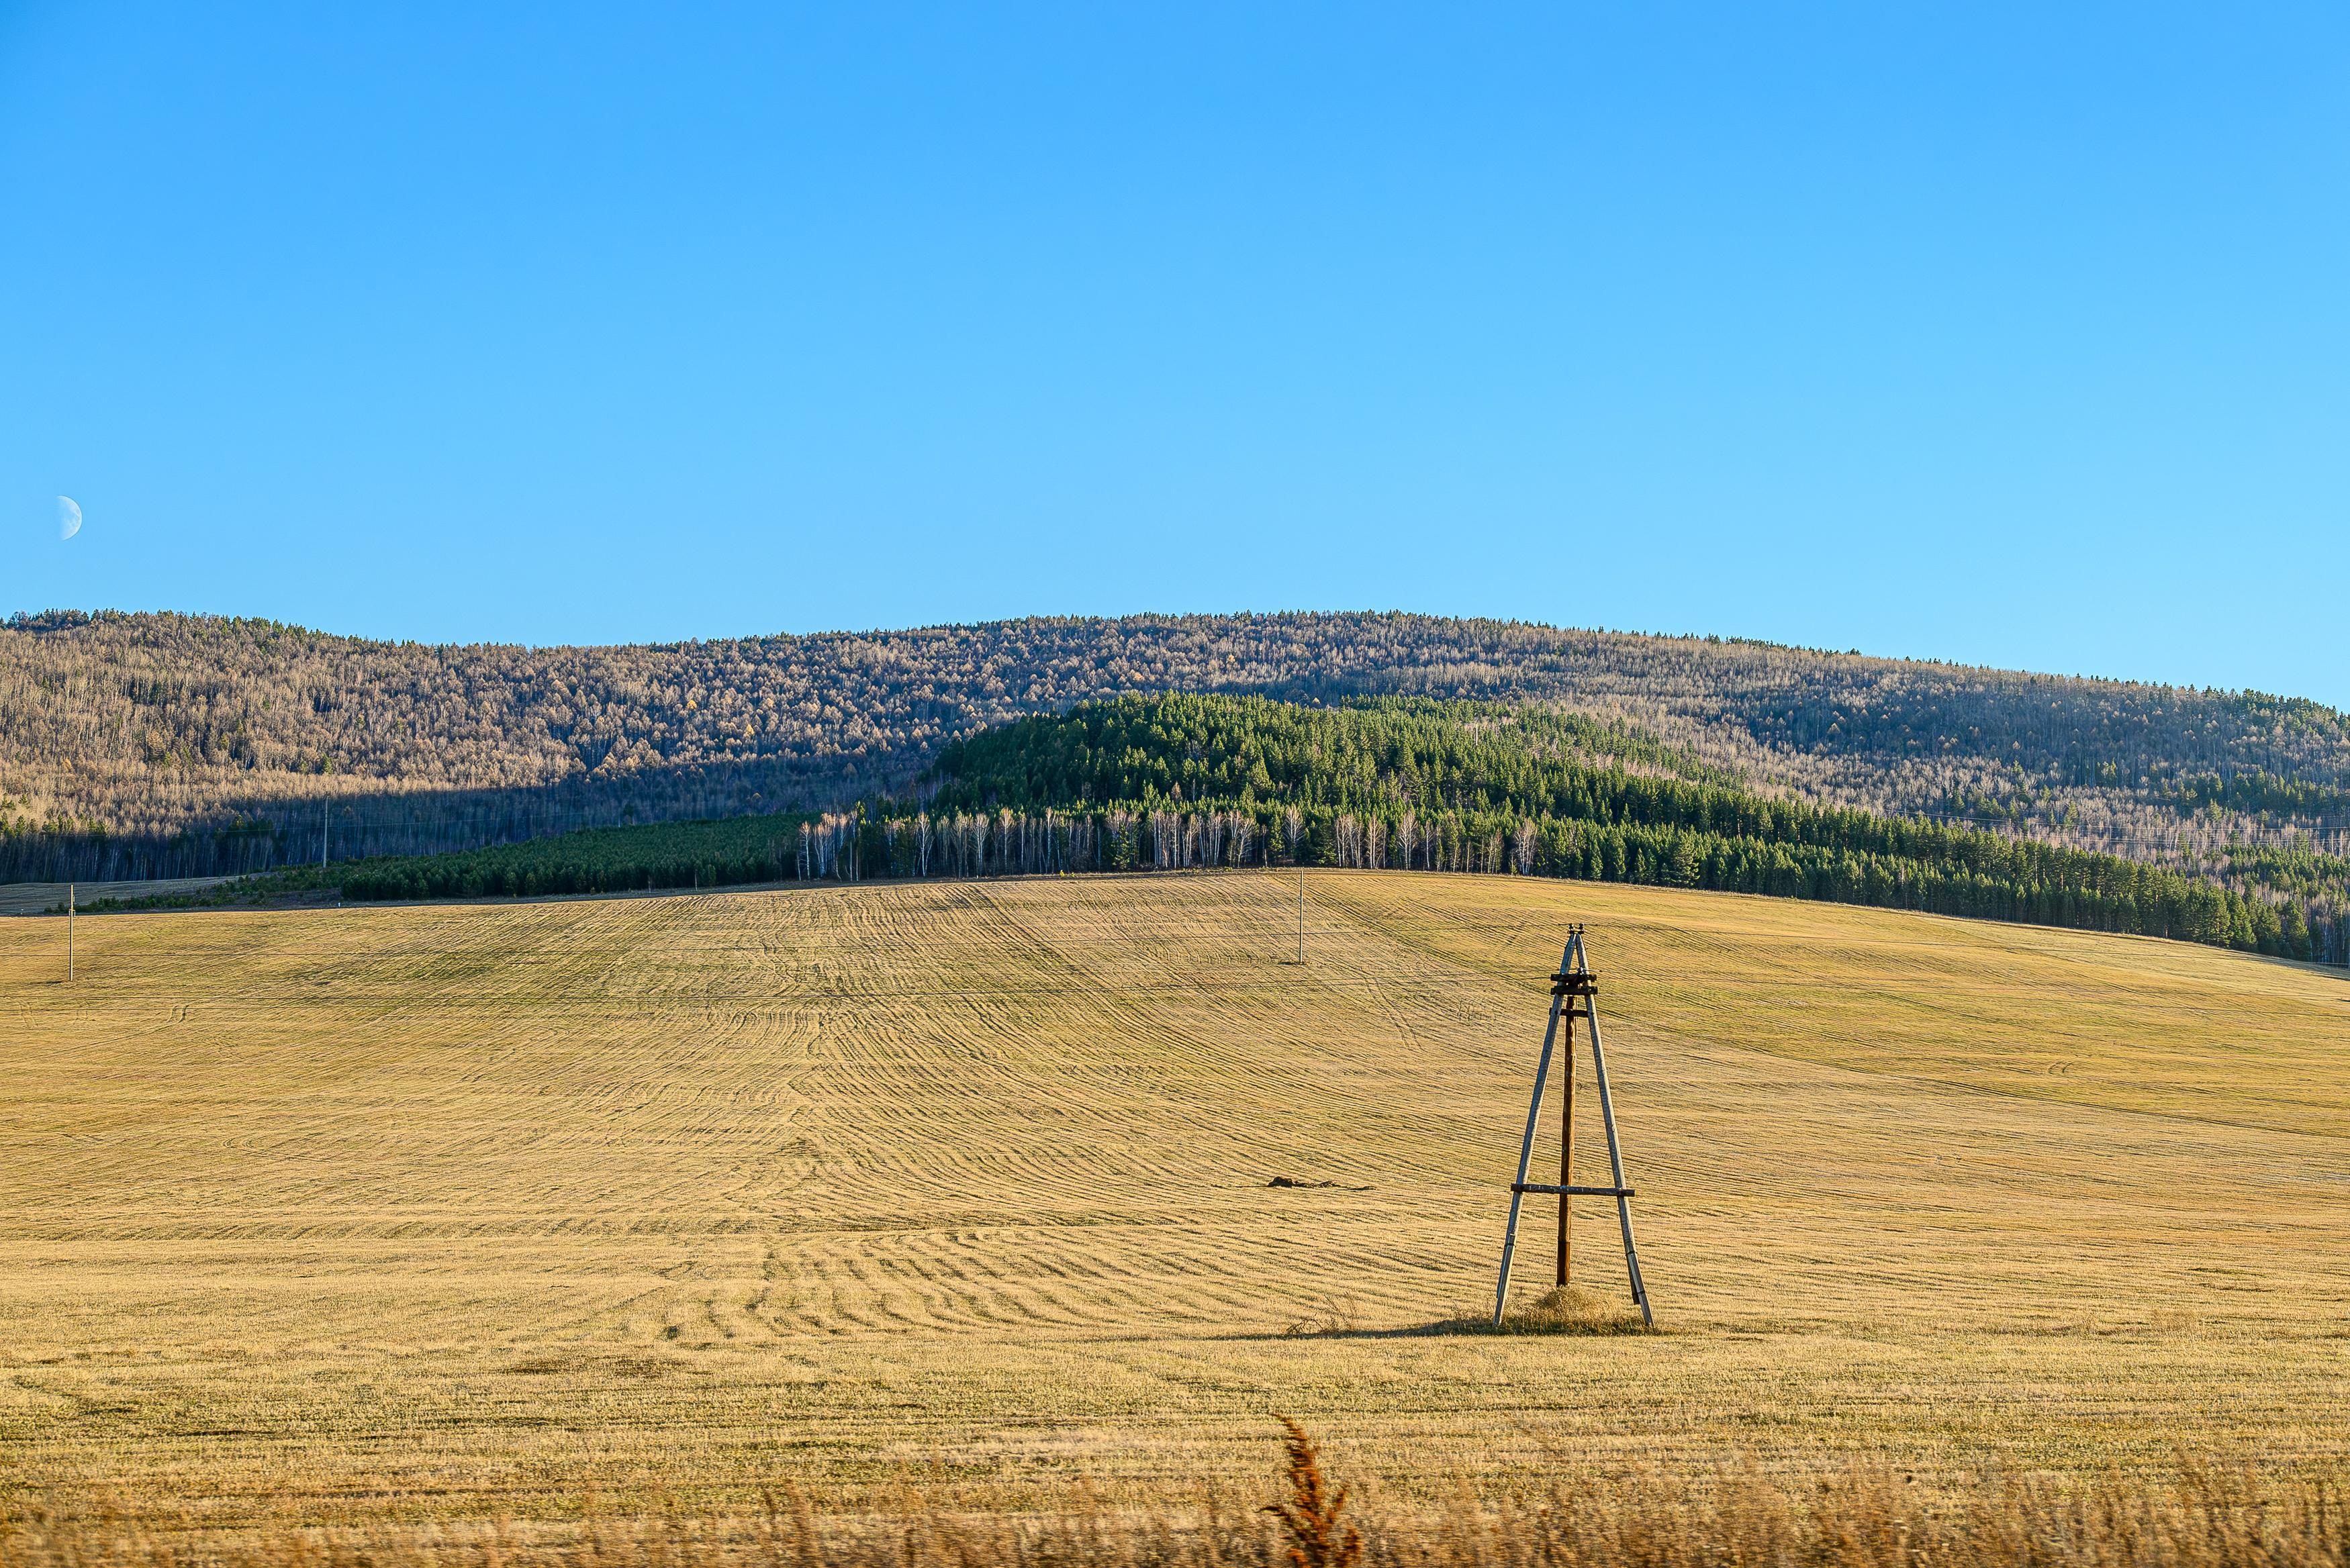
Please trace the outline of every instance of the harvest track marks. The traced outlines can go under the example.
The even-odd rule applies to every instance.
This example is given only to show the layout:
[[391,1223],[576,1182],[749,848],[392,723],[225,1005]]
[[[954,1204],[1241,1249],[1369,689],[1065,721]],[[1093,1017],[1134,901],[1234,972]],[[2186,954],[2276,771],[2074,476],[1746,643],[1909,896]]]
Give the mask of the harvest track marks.
[[[2218,1426],[2284,1462],[2342,1442],[2309,1415],[2350,1400],[2330,1339],[2350,1300],[2338,1223],[2350,1079],[2338,979],[2204,950],[1820,906],[1510,878],[1315,873],[1307,966],[1290,965],[1294,883],[1253,875],[1032,880],[507,906],[118,918],[87,922],[88,980],[70,996],[47,981],[40,923],[0,928],[0,1068],[40,1092],[0,1102],[0,1325],[17,1393],[0,1391],[0,1438],[68,1490],[190,1496],[192,1512],[235,1517],[274,1485],[310,1511],[548,1506],[617,1464],[754,1497],[780,1443],[837,1496],[881,1486],[903,1452],[998,1456],[978,1496],[1033,1501],[1037,1424],[1094,1435],[1127,1495],[1259,1460],[1244,1434],[1275,1403],[1357,1434],[1361,1463],[1405,1488],[1545,1464],[1561,1438],[1598,1462],[1815,1456],[1826,1440],[1923,1465],[2159,1459],[2173,1434]],[[1669,1336],[1644,1343],[1282,1337],[1307,1318],[1391,1332],[1460,1314],[1485,1295],[1560,924],[1591,920],[1649,1275]],[[1367,1190],[1267,1189],[1272,1175],[1333,1179]],[[2201,989],[2228,998],[2228,1018],[2181,1005]]]

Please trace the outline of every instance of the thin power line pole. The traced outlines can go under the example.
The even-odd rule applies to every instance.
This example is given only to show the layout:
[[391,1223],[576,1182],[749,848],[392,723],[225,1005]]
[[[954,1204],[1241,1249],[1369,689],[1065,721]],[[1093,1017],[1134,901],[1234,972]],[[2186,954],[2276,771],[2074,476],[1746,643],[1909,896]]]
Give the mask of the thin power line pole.
[[1297,962],[1302,966],[1305,957],[1305,871],[1301,851],[1301,856],[1298,864],[1297,943]]
[[68,889],[68,982],[73,981],[75,971],[75,885],[69,881]]
[[[1637,1253],[1628,1200],[1637,1193],[1626,1184],[1596,1005],[1597,978],[1587,968],[1581,924],[1571,925],[1558,972],[1553,976],[1553,1002],[1536,1071],[1505,1233],[1492,1323],[1497,1329],[1503,1324],[1518,1223],[1523,1198],[1528,1194],[1556,1195],[1561,1202],[1558,1278],[1564,1284],[1567,1270],[1566,1199],[1575,1196],[1609,1197],[1617,1200],[1630,1293],[1648,1327],[1655,1325]],[[1575,1185],[1571,1179],[1572,1111],[1565,1111],[1567,1147],[1562,1149],[1562,1179],[1555,1186],[1527,1181],[1544,1096],[1562,1019],[1567,1023],[1565,1089],[1571,1095],[1574,1068],[1573,1017],[1579,1011],[1588,1030],[1602,1119],[1608,1148],[1611,1185]]]
[[1563,1287],[1570,1282],[1571,1253],[1571,1201],[1566,1189],[1573,1187],[1574,1119],[1575,1076],[1575,1010],[1571,1005],[1563,1014],[1565,1051],[1562,1085],[1561,1149],[1556,1245],[1555,1285]]

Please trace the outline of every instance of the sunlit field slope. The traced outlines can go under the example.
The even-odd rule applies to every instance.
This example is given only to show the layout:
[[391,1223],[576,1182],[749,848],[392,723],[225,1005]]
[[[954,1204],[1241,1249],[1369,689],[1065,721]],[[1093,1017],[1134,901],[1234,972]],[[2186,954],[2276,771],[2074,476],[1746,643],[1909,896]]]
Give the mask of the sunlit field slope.
[[[833,1508],[887,1502],[900,1476],[944,1477],[973,1506],[1034,1506],[1082,1473],[1109,1500],[1191,1497],[1204,1476],[1260,1476],[1272,1411],[1307,1418],[1347,1472],[1397,1496],[1590,1469],[1755,1459],[1781,1470],[1882,1458],[1932,1482],[1987,1462],[2077,1469],[2166,1462],[2180,1439],[2290,1466],[2350,1447],[2350,984],[2339,974],[2186,945],[1814,904],[1512,877],[1328,872],[1308,881],[1306,962],[1294,964],[1295,883],[1255,873],[838,888],[536,904],[122,916],[82,920],[70,986],[60,920],[0,921],[0,1486],[184,1521],[419,1519],[661,1506],[734,1508],[788,1478]],[[1650,1287],[1666,1333],[1653,1337],[1500,1337],[1426,1331],[1489,1303],[1508,1179],[1562,926],[1588,920]],[[1621,1289],[1607,1211],[1582,1219],[1579,1276]],[[1538,1210],[1527,1279],[1548,1265]]]

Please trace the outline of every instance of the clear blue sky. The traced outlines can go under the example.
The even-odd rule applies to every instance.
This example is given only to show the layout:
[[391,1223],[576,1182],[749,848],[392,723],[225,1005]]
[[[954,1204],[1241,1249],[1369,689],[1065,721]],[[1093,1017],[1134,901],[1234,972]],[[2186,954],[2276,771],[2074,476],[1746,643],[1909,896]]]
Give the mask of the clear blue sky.
[[[234,611],[386,637],[554,643],[903,625],[1046,612],[1378,607],[1700,633],[2350,698],[2350,12],[2339,5],[2032,5],[744,6],[0,5],[0,612],[57,605]],[[80,535],[57,538],[57,493],[86,509]]]

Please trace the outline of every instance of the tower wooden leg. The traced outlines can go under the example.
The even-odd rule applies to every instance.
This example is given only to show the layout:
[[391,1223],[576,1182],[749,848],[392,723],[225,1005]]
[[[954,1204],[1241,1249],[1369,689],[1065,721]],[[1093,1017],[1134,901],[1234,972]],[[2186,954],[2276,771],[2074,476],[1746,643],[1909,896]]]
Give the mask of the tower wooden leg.
[[[1536,1074],[1508,1219],[1501,1262],[1492,1322],[1497,1329],[1503,1323],[1511,1278],[1515,1238],[1524,1195],[1520,1189],[1527,1180],[1545,1083],[1553,1055],[1565,998],[1555,994]],[[1566,968],[1565,955],[1562,957],[1562,971]]]
[[[1620,1148],[1615,1124],[1601,1036],[1594,1006],[1586,1000],[1586,1019],[1590,1028],[1597,1090],[1614,1185],[1620,1189],[1625,1184]],[[1655,1326],[1639,1266],[1628,1199],[1619,1195],[1617,1200],[1629,1288],[1648,1326]]]

